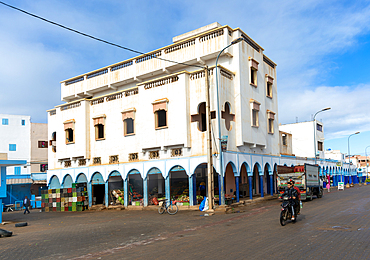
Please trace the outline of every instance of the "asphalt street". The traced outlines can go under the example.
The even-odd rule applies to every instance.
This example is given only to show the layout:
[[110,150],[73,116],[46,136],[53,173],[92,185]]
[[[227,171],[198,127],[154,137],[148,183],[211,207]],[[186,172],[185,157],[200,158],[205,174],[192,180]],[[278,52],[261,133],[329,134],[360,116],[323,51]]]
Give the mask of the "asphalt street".
[[[0,238],[0,259],[160,259],[164,258],[187,259],[207,258],[212,259],[363,259],[370,258],[369,238],[370,234],[370,185],[367,186],[358,186],[342,191],[333,190],[329,193],[325,193],[323,198],[305,202],[297,223],[289,223],[283,227],[279,224],[280,204],[278,200],[265,201],[252,206],[237,209],[231,214],[218,214],[208,217],[198,211],[181,211],[173,217],[167,214],[161,215],[154,211],[132,211],[122,210],[71,212],[41,212],[34,210],[25,215],[21,212],[3,212],[3,221],[12,223],[0,227],[14,232],[14,236],[7,238]],[[27,221],[30,226],[15,228],[13,223]]]

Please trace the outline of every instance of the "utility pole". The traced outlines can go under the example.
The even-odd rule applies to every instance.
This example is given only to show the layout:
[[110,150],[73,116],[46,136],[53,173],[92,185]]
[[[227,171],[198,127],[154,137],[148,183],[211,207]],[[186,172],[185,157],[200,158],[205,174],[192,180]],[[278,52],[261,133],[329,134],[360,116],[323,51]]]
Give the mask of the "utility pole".
[[208,191],[208,196],[209,210],[213,210],[214,208],[214,195],[213,197],[214,192],[213,187],[214,187],[213,182],[213,169],[212,148],[212,144],[211,123],[210,98],[210,93],[209,72],[208,67],[206,64],[204,71],[205,71],[206,87],[206,112],[207,134],[207,167],[208,173],[207,177]]

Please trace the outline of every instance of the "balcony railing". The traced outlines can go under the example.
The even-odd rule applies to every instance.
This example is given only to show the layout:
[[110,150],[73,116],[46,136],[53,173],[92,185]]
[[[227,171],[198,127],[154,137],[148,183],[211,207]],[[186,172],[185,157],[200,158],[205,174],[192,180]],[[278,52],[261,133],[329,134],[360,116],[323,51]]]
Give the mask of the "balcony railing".
[[79,107],[81,106],[81,102],[79,101],[80,102],[76,102],[62,106],[60,108],[61,111],[63,111],[74,108]]

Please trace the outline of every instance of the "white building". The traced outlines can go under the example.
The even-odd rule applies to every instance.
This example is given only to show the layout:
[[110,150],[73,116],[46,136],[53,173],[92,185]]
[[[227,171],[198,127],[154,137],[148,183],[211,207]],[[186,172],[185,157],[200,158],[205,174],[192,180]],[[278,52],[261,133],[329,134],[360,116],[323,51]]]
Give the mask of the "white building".
[[[128,204],[128,185],[133,184],[136,193],[143,197],[143,204],[147,205],[154,190],[156,196],[185,195],[190,197],[190,205],[195,204],[200,182],[206,181],[206,156],[207,152],[205,115],[206,87],[204,65],[210,68],[210,88],[214,165],[216,172],[220,172],[218,139],[219,133],[217,120],[221,121],[221,136],[228,136],[227,150],[222,153],[223,168],[221,172],[224,178],[215,177],[216,195],[219,187],[225,187],[226,197],[270,193],[274,190],[273,168],[279,163],[279,142],[276,64],[265,55],[263,49],[239,28],[234,29],[215,23],[173,38],[173,44],[134,58],[68,79],[61,82],[61,96],[64,103],[48,111],[49,135],[50,142],[48,179],[50,187],[54,188],[70,186],[72,182],[85,182],[88,186],[91,202],[110,204],[111,178],[115,178],[125,191],[125,204]],[[241,37],[245,40],[226,49],[220,57],[217,69],[215,65],[217,54],[234,40]],[[218,74],[221,118],[217,114],[216,69]]]
[[1,139],[0,146],[0,153],[8,153],[8,160],[27,160],[27,166],[9,166],[7,169],[7,174],[10,175],[31,174],[31,169],[30,165],[31,157],[31,127],[30,116],[0,114],[1,121],[0,130]]
[[0,153],[7,153],[8,160],[18,160],[27,161],[26,165],[7,166],[7,173],[8,195],[4,200],[5,203],[13,203],[17,200],[23,200],[24,196],[38,195],[38,188],[43,185],[46,185],[47,155],[48,140],[47,139],[47,124],[35,123],[31,123],[30,116],[20,115],[16,115],[0,114],[1,121],[0,128],[1,141],[0,142]]
[[324,151],[325,155],[325,158],[330,159],[336,160],[340,162],[345,162],[345,154],[340,151],[341,150],[334,150],[328,149]]
[[[300,157],[304,157],[315,158],[315,148],[316,150],[316,157],[321,159],[325,159],[324,146],[324,128],[323,123],[316,120],[316,124],[312,121],[295,123],[289,124],[280,125],[279,130],[292,134],[292,142],[293,154]],[[314,125],[317,125],[315,130]]]

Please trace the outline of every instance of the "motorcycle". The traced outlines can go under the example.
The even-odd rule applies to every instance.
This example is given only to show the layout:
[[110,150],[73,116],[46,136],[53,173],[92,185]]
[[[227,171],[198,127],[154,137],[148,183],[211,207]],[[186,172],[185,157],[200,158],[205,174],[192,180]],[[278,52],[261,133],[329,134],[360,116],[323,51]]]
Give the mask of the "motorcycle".
[[[283,196],[282,198],[283,202],[282,202],[281,206],[280,223],[283,226],[285,226],[287,220],[291,220],[292,218],[292,209],[290,199],[288,196]],[[297,215],[296,215],[294,220],[291,221],[294,223],[297,221]]]

